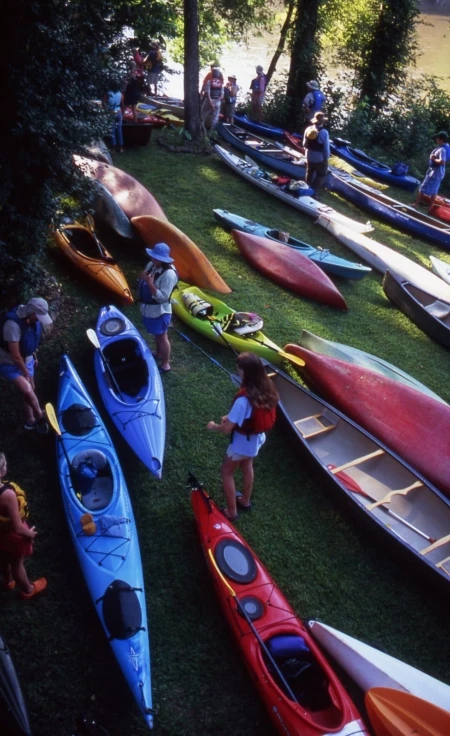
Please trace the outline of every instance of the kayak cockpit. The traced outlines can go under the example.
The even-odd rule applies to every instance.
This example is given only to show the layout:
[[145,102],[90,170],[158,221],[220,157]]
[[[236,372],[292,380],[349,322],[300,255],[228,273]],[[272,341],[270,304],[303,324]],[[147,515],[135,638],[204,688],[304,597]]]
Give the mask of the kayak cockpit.
[[105,509],[110,503],[112,499],[114,487],[111,466],[105,454],[99,450],[95,449],[88,449],[78,453],[73,457],[71,463],[72,471],[72,480],[75,492],[81,501],[82,505],[89,511],[96,511]]
[[[135,339],[129,338],[124,338],[111,343],[104,348],[104,354],[121,394],[120,398],[127,403],[135,403],[143,399],[147,393],[147,388],[149,381],[149,372],[147,363],[142,354],[139,344]],[[109,378],[107,372],[105,377]],[[111,388],[115,388],[111,383]]]

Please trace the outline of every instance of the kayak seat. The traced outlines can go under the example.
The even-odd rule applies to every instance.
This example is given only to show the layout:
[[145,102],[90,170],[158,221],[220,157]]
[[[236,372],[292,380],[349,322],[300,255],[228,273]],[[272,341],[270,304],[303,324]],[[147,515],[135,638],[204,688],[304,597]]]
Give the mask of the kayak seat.
[[339,419],[331,412],[325,408],[321,413],[300,419],[294,422],[295,425],[305,439],[309,439],[332,430],[337,426]]
[[[276,664],[299,703],[306,709],[312,711],[325,710],[332,706],[328,690],[328,679],[316,660],[308,645],[302,637],[297,635],[283,635],[272,636],[266,643],[268,649]],[[267,658],[268,667],[280,688],[286,691],[280,678],[273,666]]]
[[71,465],[75,472],[81,463],[90,463],[96,468],[97,474],[89,485],[89,488],[80,485],[77,488],[77,471],[72,474],[76,492],[80,493],[81,497],[81,501],[87,510],[92,511],[102,510],[108,506],[111,501],[113,493],[113,482],[110,467],[105,454],[97,449],[90,449],[78,453],[72,460]]
[[114,376],[120,389],[123,393],[133,397],[137,396],[148,383],[149,373],[147,363],[142,355],[137,342],[133,339],[123,339],[115,342],[105,348],[104,352]]

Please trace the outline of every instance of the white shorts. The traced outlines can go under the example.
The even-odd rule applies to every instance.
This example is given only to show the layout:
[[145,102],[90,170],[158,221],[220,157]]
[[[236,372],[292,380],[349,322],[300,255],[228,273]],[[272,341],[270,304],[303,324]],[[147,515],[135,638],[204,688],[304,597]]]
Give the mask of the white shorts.
[[254,459],[250,456],[242,455],[233,452],[231,445],[230,445],[227,450],[227,457],[229,457],[232,461],[237,462],[248,459]]

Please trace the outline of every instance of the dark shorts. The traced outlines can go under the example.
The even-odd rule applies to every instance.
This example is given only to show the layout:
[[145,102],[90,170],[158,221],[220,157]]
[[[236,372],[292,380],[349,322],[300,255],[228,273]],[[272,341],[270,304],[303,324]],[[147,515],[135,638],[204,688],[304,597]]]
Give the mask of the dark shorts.
[[161,335],[167,332],[168,329],[171,322],[171,314],[165,313],[157,318],[151,318],[143,317],[143,321],[146,328],[149,333],[153,335]]
[[9,558],[18,558],[31,556],[33,552],[33,545],[31,540],[18,533],[11,531],[0,531],[0,554],[6,555]]

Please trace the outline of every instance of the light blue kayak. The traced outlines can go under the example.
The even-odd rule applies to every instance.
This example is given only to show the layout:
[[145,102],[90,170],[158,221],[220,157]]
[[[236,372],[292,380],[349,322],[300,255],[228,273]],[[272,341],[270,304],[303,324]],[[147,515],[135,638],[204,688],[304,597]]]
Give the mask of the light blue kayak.
[[106,363],[102,358],[99,350],[96,350],[94,360],[95,372],[100,393],[106,408],[118,430],[135,453],[156,478],[161,478],[165,445],[166,419],[164,393],[159,369],[147,344],[135,326],[115,306],[106,306],[101,308],[97,319],[96,332]]
[[149,728],[153,726],[149,641],[143,575],[137,531],[126,483],[112,442],[102,421],[68,356],[63,355],[60,363],[57,408],[57,418],[62,434],[57,439],[57,457],[64,508],[71,536],[88,589],[106,636],[139,708]]

